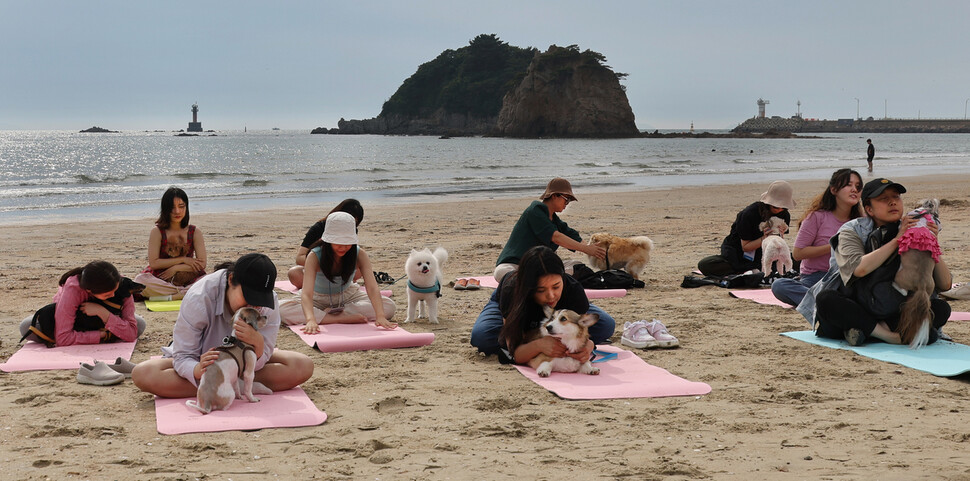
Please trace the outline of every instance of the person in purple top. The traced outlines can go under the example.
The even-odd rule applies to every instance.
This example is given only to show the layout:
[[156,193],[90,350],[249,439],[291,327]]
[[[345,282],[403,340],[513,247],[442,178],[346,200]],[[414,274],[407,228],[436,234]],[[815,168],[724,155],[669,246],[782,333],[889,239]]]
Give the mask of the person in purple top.
[[815,198],[804,214],[800,223],[794,247],[793,258],[800,263],[800,275],[797,279],[781,278],[775,280],[771,287],[772,292],[778,300],[793,305],[798,305],[809,288],[821,279],[829,268],[830,248],[829,240],[845,222],[863,216],[860,201],[862,182],[860,174],[853,169],[839,169],[832,174],[826,190]]

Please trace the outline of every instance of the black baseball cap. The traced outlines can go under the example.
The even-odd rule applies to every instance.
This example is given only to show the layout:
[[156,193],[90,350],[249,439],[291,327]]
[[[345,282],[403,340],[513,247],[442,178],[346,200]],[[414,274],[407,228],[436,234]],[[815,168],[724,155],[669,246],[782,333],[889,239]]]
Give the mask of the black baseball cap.
[[862,199],[870,199],[879,196],[886,188],[893,187],[901,194],[906,192],[906,188],[902,185],[885,178],[877,178],[866,183],[862,190]]
[[265,254],[251,253],[242,256],[236,261],[233,271],[234,280],[241,285],[246,302],[251,305],[260,307],[275,308],[273,292],[277,275],[277,270],[274,264]]

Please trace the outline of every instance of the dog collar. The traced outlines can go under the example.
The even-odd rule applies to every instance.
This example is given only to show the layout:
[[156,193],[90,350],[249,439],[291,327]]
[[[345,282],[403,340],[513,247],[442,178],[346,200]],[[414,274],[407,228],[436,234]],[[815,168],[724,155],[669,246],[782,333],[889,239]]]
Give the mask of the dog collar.
[[438,293],[440,297],[441,285],[440,287],[440,282],[436,280],[433,286],[429,287],[418,287],[413,284],[409,279],[407,283],[408,288],[415,292],[420,293]]

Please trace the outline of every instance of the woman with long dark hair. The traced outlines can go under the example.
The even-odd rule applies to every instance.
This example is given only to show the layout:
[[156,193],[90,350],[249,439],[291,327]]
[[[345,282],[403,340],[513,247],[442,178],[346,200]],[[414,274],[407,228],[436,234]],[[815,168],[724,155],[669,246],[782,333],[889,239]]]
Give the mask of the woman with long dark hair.
[[[288,272],[288,279],[295,287],[299,289],[303,287],[304,274],[306,259],[310,251],[321,238],[326,226],[326,216],[312,225],[307,231],[301,244],[298,248],[295,259],[296,265],[290,268]],[[329,212],[328,215],[335,212],[345,212],[352,215],[358,228],[364,217],[364,209],[358,200],[349,198],[342,201]]]
[[771,286],[772,292],[777,299],[792,305],[798,305],[808,289],[822,278],[829,268],[830,250],[829,239],[848,221],[864,215],[860,203],[860,195],[862,188],[861,176],[855,170],[844,168],[834,172],[826,189],[813,200],[800,221],[793,252],[793,259],[800,262],[800,274],[797,279],[783,278],[776,279]]
[[[353,216],[345,212],[334,212],[327,217],[325,229],[319,241],[312,245],[306,258],[305,275],[300,298],[289,299],[280,304],[282,320],[289,325],[305,324],[303,331],[311,335],[319,332],[319,324],[344,323],[362,323],[373,320],[379,327],[394,328],[397,324],[390,322],[396,307],[391,299],[381,296],[367,252],[358,246],[357,224]],[[366,292],[362,292],[355,280],[355,272],[363,278]]]
[[[538,246],[530,249],[523,255],[516,270],[506,274],[475,322],[471,335],[471,344],[486,354],[498,354],[503,362],[526,363],[541,352],[553,357],[571,356],[582,362],[588,359],[596,343],[604,343],[614,334],[615,320],[601,309],[590,303],[581,284],[566,273],[562,261],[552,249],[544,246]],[[537,329],[543,317],[543,306],[559,309],[569,309],[580,314],[589,313],[599,315],[599,321],[589,328],[591,341],[582,352],[569,353],[557,338],[549,336],[526,342],[529,331]]]
[[145,286],[143,296],[148,297],[166,296],[172,299],[181,299],[190,285],[205,274],[206,262],[206,248],[202,232],[189,222],[189,202],[187,194],[181,189],[173,186],[167,189],[161,199],[159,216],[149,235],[148,256],[149,266],[133,280]]

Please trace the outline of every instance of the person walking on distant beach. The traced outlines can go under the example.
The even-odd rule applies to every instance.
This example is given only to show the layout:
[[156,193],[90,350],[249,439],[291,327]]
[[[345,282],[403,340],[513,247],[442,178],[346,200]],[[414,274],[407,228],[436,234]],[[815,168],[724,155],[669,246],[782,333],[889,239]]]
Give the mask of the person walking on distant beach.
[[875,151],[874,146],[872,143],[871,139],[867,139],[868,149],[867,147],[867,152],[868,172],[872,174],[873,166],[872,162],[874,157]]

